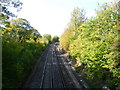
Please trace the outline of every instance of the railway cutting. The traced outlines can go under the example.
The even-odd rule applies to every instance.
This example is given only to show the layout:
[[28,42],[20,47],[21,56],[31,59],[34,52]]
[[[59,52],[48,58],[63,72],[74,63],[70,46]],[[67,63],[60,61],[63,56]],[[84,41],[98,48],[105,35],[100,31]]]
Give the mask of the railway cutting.
[[[69,72],[72,72],[67,70],[70,70],[66,68],[63,58],[59,50],[59,43],[51,43],[53,44],[49,45],[40,57],[34,68],[32,72],[28,78],[26,82],[23,87],[24,88],[41,88],[39,89],[46,88],[60,88],[64,89],[69,88],[81,88],[81,86],[77,80],[74,80],[72,79],[76,77],[70,75],[71,73]],[[77,86],[76,84],[77,82]]]

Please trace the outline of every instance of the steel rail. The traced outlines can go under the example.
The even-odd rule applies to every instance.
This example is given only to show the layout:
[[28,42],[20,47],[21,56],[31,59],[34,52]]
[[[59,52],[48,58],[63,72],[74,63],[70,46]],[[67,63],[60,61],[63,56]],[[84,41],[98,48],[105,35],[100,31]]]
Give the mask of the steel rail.
[[[55,61],[57,65],[56,64],[57,69],[56,67],[58,75],[57,76],[59,77],[57,77],[60,81],[60,86],[63,90],[65,88],[65,84],[63,78],[62,79],[63,75],[62,77],[62,72],[60,68],[60,63],[59,65],[57,54],[55,49],[53,48],[56,48],[56,45],[54,45],[51,50],[52,54],[52,56],[50,60],[51,60],[50,63],[50,88],[54,88],[54,83],[55,85],[54,80],[55,80],[54,77],[55,79],[54,74],[55,69],[53,63],[54,63],[53,59],[55,59]],[[47,55],[46,56],[45,62],[42,74],[42,80],[41,78],[40,88],[43,88],[45,76],[46,68],[47,68],[48,56],[50,52],[48,51]],[[54,57],[55,57],[56,58],[54,58]]]
[[31,82],[34,75],[37,69],[39,63],[41,59],[44,55],[46,52],[47,54],[47,51],[49,47],[48,45],[46,48],[40,56],[39,60],[37,61],[35,66],[34,67],[30,76],[29,76],[27,81],[26,81],[24,86],[22,87],[25,88],[26,88],[26,85],[30,82]]
[[[82,88],[80,85],[79,81],[77,79],[74,75],[69,67],[69,65],[67,64],[66,63],[66,62],[65,63],[63,58],[60,59],[62,59],[62,63],[66,64],[66,66],[65,64],[64,66],[67,68],[65,69],[69,69],[67,70],[74,84],[76,88]],[[62,53],[60,52],[59,52],[60,54]]]
[[42,75],[42,79],[40,84],[40,88],[44,87],[43,86],[43,83],[45,75],[46,65],[47,67],[48,56],[49,50],[46,57],[46,59],[43,70]]
[[[60,68],[60,63],[59,65],[57,54],[55,49],[54,55],[56,56],[56,60],[58,71],[59,78],[61,81],[61,88],[64,89],[65,88],[65,84],[63,78],[62,79],[63,75],[62,77],[62,72]],[[56,47],[55,46],[55,48],[56,48]]]
[[54,82],[53,78],[54,80],[54,75],[53,68],[54,70],[53,65],[53,50],[52,48],[52,53],[51,66],[51,88],[55,88],[54,87],[53,83],[54,85],[53,81]]

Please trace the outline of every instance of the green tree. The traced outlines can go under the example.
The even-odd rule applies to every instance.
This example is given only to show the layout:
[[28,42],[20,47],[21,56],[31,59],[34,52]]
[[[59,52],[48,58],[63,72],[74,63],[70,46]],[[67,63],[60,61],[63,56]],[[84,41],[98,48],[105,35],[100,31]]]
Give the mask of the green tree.
[[48,39],[49,43],[51,43],[51,35],[49,34],[44,34],[43,37],[44,38]]
[[25,80],[36,61],[38,57],[38,53],[39,55],[45,48],[46,47],[46,43],[49,44],[48,41],[42,42],[42,37],[37,30],[32,27],[29,22],[25,19],[20,18],[9,20],[9,16],[4,14],[1,14],[0,21],[1,22],[0,26],[2,29],[1,33],[0,31],[2,38],[2,70],[3,68],[2,77],[2,87],[5,88],[16,88],[21,87],[24,82],[26,82],[23,80]]
[[54,36],[52,40],[52,41],[57,42],[59,41],[59,37],[58,36]]
[[[77,71],[81,73],[81,74],[85,74],[88,81],[93,84],[92,87],[100,87],[100,83],[101,85],[101,86],[105,84],[112,88],[112,87],[116,88],[115,87],[119,88],[120,84],[120,71],[119,73],[120,67],[120,48],[119,50],[120,42],[119,37],[120,33],[118,32],[120,32],[119,27],[120,29],[120,23],[119,21],[120,15],[118,7],[118,2],[113,2],[115,3],[106,3],[101,6],[100,5],[97,11],[96,10],[97,16],[94,18],[92,18],[83,23],[79,25],[75,28],[73,28],[76,24],[73,24],[72,28],[74,29],[69,29],[68,27],[67,33],[68,31],[73,34],[67,35],[66,32],[66,30],[61,37],[60,42],[62,47],[68,46],[66,50],[69,50],[70,55],[76,60]],[[77,23],[76,19],[72,21],[76,22]],[[66,42],[69,41],[69,42],[66,46]],[[63,42],[62,40],[68,40]],[[72,33],[77,33],[77,35]],[[95,83],[93,82],[96,81]]]
[[60,39],[60,43],[64,50],[69,50],[70,43],[71,43],[77,38],[79,34],[79,30],[78,27],[82,25],[86,20],[85,16],[85,12],[84,9],[81,9],[77,7],[77,8],[74,9],[71,15],[71,19],[70,24],[63,34],[61,35]]

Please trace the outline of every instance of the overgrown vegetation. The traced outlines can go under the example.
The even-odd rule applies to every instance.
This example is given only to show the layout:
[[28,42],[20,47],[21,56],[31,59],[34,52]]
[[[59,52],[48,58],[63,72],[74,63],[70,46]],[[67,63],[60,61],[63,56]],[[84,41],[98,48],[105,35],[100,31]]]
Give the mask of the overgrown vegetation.
[[86,19],[85,16],[85,12],[83,9],[75,8],[72,14],[72,16],[71,21],[69,26],[65,31],[60,38],[60,43],[64,50],[67,50],[70,54],[70,56],[76,60],[76,65],[77,71],[81,73],[82,74],[86,75],[87,80],[92,84],[91,86],[95,88],[101,87],[104,85],[106,85],[111,88],[119,88],[120,86],[120,42],[119,38],[120,32],[120,13],[118,3],[118,1],[114,1],[114,3],[106,3],[99,7],[96,11],[97,16],[93,18],[89,19]]
[[21,87],[21,86],[28,76],[29,73],[35,63],[37,59],[45,48],[47,46],[52,42],[52,38],[51,35],[47,34],[43,35],[43,38],[36,29],[34,29],[26,19],[19,18],[10,20],[8,15],[1,13],[0,16],[0,20],[1,24],[0,28],[2,29],[1,33],[2,37],[2,65],[3,73],[2,71],[3,85],[2,83],[3,88],[14,88]]

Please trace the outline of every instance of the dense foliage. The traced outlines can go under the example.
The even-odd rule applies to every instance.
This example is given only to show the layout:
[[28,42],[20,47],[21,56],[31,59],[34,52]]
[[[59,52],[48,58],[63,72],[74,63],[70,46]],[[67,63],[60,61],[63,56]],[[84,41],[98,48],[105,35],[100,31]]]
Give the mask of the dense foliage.
[[58,36],[54,36],[52,39],[52,41],[57,42],[59,42],[59,37]]
[[[100,5],[98,9],[96,12],[97,16],[93,18],[89,19],[85,19],[84,12],[80,10],[79,11],[77,7],[73,12],[72,17],[70,24],[70,26],[68,27],[60,38],[60,43],[64,50],[67,50],[70,54],[70,56],[76,60],[77,64],[76,68],[78,72],[83,73],[86,75],[88,81],[93,84],[92,87],[99,87],[103,85],[107,85],[109,87],[114,87],[112,88],[118,87],[116,88],[120,87],[120,43],[119,37],[120,33],[120,13],[118,7],[118,3],[116,2],[113,3],[106,3],[101,6]],[[77,10],[77,13],[73,13],[76,12]],[[77,20],[76,18],[77,15]]]
[[49,34],[44,34],[43,37],[44,38],[48,39],[48,42],[51,43],[51,35]]
[[51,35],[47,35],[49,38],[45,37],[46,35],[44,36],[42,37],[36,29],[34,29],[26,19],[19,18],[10,20],[8,16],[2,13],[0,15],[0,23],[1,21],[0,27],[2,30],[0,35],[2,35],[2,66],[3,72],[2,70],[3,85],[2,83],[3,88],[12,88],[21,87],[21,85],[25,82],[26,78],[33,67],[37,59],[40,55],[41,53],[45,48],[51,41]]

